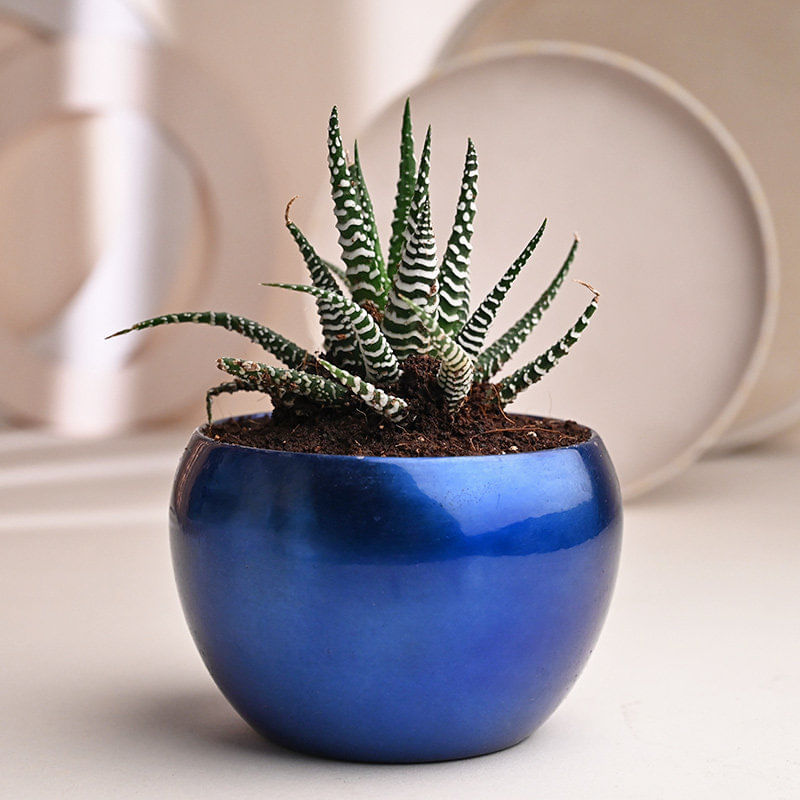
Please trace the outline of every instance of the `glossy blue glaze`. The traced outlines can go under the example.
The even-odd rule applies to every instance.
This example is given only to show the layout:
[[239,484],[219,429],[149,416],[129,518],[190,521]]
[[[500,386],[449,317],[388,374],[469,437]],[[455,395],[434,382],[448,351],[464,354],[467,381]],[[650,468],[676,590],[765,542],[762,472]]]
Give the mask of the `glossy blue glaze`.
[[599,436],[577,446],[528,454],[451,458],[365,458],[276,452],[217,443],[195,431],[178,468],[171,507],[171,546],[180,595],[193,637],[214,680],[238,712],[262,734],[291,748],[342,759],[395,762],[454,759],[494,751],[521,741],[550,715],[573,684],[591,651],[605,616],[617,569],[621,531],[621,508],[616,475]]

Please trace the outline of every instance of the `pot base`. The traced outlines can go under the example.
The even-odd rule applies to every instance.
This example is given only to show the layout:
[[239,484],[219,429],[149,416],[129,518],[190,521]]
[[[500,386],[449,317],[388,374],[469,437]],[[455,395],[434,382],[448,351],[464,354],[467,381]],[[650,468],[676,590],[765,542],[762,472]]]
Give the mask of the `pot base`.
[[345,749],[329,751],[325,750],[317,750],[312,747],[307,747],[302,743],[283,741],[273,738],[253,727],[255,732],[269,743],[293,752],[316,758],[354,763],[373,764],[409,764],[442,763],[451,761],[466,760],[494,754],[516,747],[531,738],[537,732],[534,731],[509,743],[475,751],[451,752],[439,755],[432,753],[407,754],[394,756],[390,755],[358,754]]

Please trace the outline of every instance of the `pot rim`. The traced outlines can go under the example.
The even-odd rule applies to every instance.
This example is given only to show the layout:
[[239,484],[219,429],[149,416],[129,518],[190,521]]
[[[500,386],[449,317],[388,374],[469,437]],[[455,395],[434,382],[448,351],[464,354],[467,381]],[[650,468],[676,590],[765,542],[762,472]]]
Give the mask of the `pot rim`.
[[[345,461],[372,462],[382,464],[395,462],[406,463],[410,461],[419,462],[436,462],[467,461],[545,456],[570,450],[578,450],[604,444],[597,431],[582,423],[577,423],[591,432],[589,438],[579,443],[543,449],[539,451],[497,454],[442,456],[373,456],[315,453],[286,450],[277,450],[215,440],[201,430],[207,425],[195,427],[191,437],[199,439],[209,446],[230,448],[258,453],[273,454],[278,456],[301,457],[320,459],[339,459]],[[215,421],[215,423],[223,423],[230,420],[265,417],[270,415],[269,411],[228,416]],[[517,417],[524,416],[536,419],[547,419],[564,421],[559,418],[527,414],[512,414],[508,416]]]

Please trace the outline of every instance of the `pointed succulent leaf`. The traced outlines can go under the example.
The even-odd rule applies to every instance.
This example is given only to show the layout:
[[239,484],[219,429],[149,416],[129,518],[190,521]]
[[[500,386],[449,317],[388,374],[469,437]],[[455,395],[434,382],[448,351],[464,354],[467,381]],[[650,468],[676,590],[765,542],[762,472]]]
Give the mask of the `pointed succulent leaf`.
[[431,134],[430,124],[427,129],[420,158],[415,184],[404,233],[404,246],[407,246],[417,224],[419,213],[423,204],[429,200],[430,180]]
[[437,380],[444,390],[448,409],[453,414],[460,408],[470,391],[474,370],[472,359],[438,323],[435,318],[408,298],[400,298],[409,305],[416,314],[429,335],[431,344],[431,351],[442,361]]
[[546,224],[546,219],[521,253],[474,312],[461,330],[457,338],[458,342],[473,357],[477,356],[483,346],[488,331],[512,284],[523,267],[527,262],[538,244],[543,234]]
[[567,257],[558,273],[536,302],[514,325],[488,348],[477,357],[476,364],[476,380],[487,380],[496,374],[514,354],[541,319],[544,312],[548,309],[561,286],[569,270],[575,255],[579,241],[576,237]]
[[[323,297],[317,297],[317,309],[324,337],[324,350],[348,369],[358,369],[361,362],[358,343],[350,322],[343,313]],[[286,225],[295,241],[306,264],[312,281],[317,288],[341,296],[341,290],[325,264],[299,228],[289,217],[289,212],[294,199],[286,206],[285,219]]]
[[259,390],[269,394],[276,403],[282,402],[286,396],[300,396],[325,405],[339,404],[347,399],[347,393],[339,383],[326,378],[297,370],[277,367],[262,363],[236,358],[225,357],[217,359],[217,368],[254,386]]
[[375,253],[374,257],[375,265],[380,274],[380,288],[379,307],[383,307],[389,285],[389,281],[379,239],[372,201],[364,178],[359,155],[357,141],[354,145],[354,161],[350,171],[358,193],[360,203],[362,208],[365,228]]
[[340,266],[329,261],[321,258],[322,264],[327,268],[329,272],[336,276],[344,285],[349,290],[349,285],[347,282],[346,270]]
[[511,375],[503,379],[497,386],[497,396],[500,402],[504,406],[514,400],[518,394],[537,382],[553,368],[562,357],[566,355],[588,325],[590,319],[596,310],[598,301],[598,294],[588,286],[594,294],[593,298],[577,321],[562,338],[536,359],[517,370]]
[[223,394],[231,394],[243,391],[259,392],[262,391],[258,386],[239,379],[222,383],[209,389],[206,393],[205,401],[208,424],[211,425],[213,420],[212,411],[213,398]]
[[395,421],[401,421],[407,413],[407,402],[401,398],[387,393],[365,380],[320,358],[319,363],[328,370],[339,383],[357,397],[365,404],[389,419]]
[[401,259],[405,233],[414,191],[416,166],[414,152],[414,147],[410,106],[410,102],[407,98],[405,105],[401,133],[399,172],[391,230],[391,236],[387,262],[387,271],[390,279],[397,270]]
[[343,260],[345,264],[348,284],[357,303],[371,302],[378,305],[380,301],[382,277],[375,259],[375,246],[366,223],[357,188],[348,167],[339,127],[337,110],[334,106],[330,118],[328,136],[328,159],[333,203]]
[[329,305],[344,317],[354,332],[360,351],[365,375],[370,381],[391,382],[399,378],[400,370],[398,360],[375,320],[365,309],[339,294],[335,294],[312,286],[294,284],[270,283],[265,285],[308,293]]
[[297,197],[293,197],[288,203],[285,210],[285,223],[300,251],[314,285],[322,289],[335,292],[340,291],[339,287],[332,275],[326,263],[319,257],[314,248],[299,228],[290,217],[290,210]]
[[477,157],[471,138],[468,143],[459,196],[452,230],[444,253],[440,270],[440,291],[439,323],[447,333],[459,332],[467,319],[469,308],[470,280],[469,270],[472,247],[473,222],[476,210],[476,203],[478,170]]
[[410,238],[404,247],[402,261],[394,277],[389,294],[382,324],[383,330],[392,349],[401,360],[418,353],[426,353],[429,348],[429,338],[415,313],[401,297],[407,297],[432,315],[436,313],[438,304],[436,251],[430,217],[430,207],[427,197],[419,210]]
[[286,365],[293,368],[302,368],[305,364],[314,362],[314,356],[304,349],[269,328],[249,319],[224,312],[204,311],[200,312],[185,312],[156,317],[139,322],[128,328],[112,334],[105,338],[112,338],[136,330],[141,330],[167,324],[182,323],[197,323],[220,327],[240,334],[259,345]]

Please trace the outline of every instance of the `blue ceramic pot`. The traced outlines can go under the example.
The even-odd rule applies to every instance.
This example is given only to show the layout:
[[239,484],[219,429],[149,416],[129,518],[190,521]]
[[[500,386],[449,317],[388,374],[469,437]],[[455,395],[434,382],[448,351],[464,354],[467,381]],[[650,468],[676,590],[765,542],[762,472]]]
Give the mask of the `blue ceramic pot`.
[[396,458],[332,456],[271,451],[218,443],[195,431],[177,472],[171,507],[171,545],[180,596],[192,635],[212,677],[233,706],[258,732],[290,748],[351,761],[412,762],[454,759],[500,750],[524,739],[552,713],[578,676],[593,647],[606,613],[617,569],[621,531],[621,509],[617,478],[606,450],[596,433],[584,444],[534,453],[476,457]]

